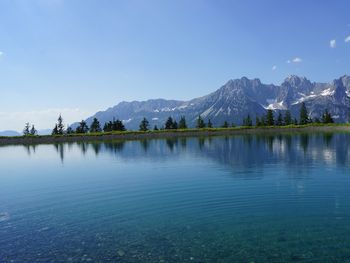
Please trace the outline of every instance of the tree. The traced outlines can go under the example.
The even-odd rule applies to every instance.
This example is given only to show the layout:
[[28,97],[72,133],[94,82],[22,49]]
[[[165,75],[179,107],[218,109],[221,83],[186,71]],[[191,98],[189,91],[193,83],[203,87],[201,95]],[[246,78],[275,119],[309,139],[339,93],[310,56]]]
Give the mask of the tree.
[[284,120],[284,124],[287,125],[291,125],[292,123],[292,119],[291,114],[289,110],[288,109],[285,113]]
[[62,135],[64,134],[64,128],[63,119],[61,115],[60,114],[58,118],[57,129],[57,134]]
[[293,123],[294,125],[298,125],[298,122],[296,118],[294,118]]
[[23,135],[26,136],[30,134],[30,124],[27,122],[25,125],[24,129],[23,130]]
[[175,119],[173,123],[172,129],[178,129],[178,124]]
[[181,116],[180,119],[178,127],[180,129],[187,129],[187,126],[185,116]]
[[213,126],[211,120],[209,118],[207,126],[208,128],[212,128]]
[[300,112],[300,118],[299,123],[300,125],[304,125],[310,122],[308,115],[308,112],[305,104],[304,101],[301,105]]
[[317,124],[321,123],[321,120],[317,117],[315,117],[313,121],[315,123],[319,123]]
[[156,131],[158,131],[159,130],[157,126],[158,125],[155,125],[153,130]]
[[196,128],[200,129],[205,128],[205,124],[203,119],[202,119],[200,115],[199,114],[197,121]]
[[91,124],[90,128],[90,132],[101,132],[102,130],[100,126],[100,123],[97,118],[94,118]]
[[175,128],[173,126],[173,123],[174,125],[172,117],[168,117],[168,118],[165,124],[165,128],[166,130],[171,129]]
[[250,116],[250,114],[248,114],[246,118],[243,119],[243,126],[252,126],[252,120]]
[[125,131],[126,129],[123,123],[118,118],[117,120],[113,119],[113,121],[110,121],[104,124],[103,130],[104,132],[119,131]]
[[79,134],[86,133],[89,131],[89,128],[86,122],[84,121],[86,120],[82,120],[79,124],[79,125],[76,129],[76,133],[81,133]]
[[262,126],[260,120],[258,116],[256,116],[255,121],[255,126],[257,127]]
[[269,126],[273,126],[275,124],[274,119],[274,114],[272,109],[268,109],[267,111],[266,118],[266,125]]
[[30,135],[37,135],[37,130],[36,130],[34,125],[33,124],[30,131]]
[[334,121],[331,115],[328,111],[328,109],[326,109],[323,114],[321,120],[322,118],[322,123],[326,123],[324,124],[330,123],[334,123]]
[[228,122],[225,120],[222,126],[220,127],[224,128],[228,128],[229,126]]
[[73,129],[68,125],[67,129],[66,130],[66,134],[70,134],[74,133]]
[[276,125],[278,126],[282,126],[284,124],[283,121],[282,113],[280,111],[279,113],[276,121]]
[[52,131],[52,135],[57,135],[58,133],[58,127],[56,123],[55,126],[53,130]]
[[149,129],[149,123],[147,119],[145,118],[144,117],[139,126],[139,130],[142,131],[148,131]]

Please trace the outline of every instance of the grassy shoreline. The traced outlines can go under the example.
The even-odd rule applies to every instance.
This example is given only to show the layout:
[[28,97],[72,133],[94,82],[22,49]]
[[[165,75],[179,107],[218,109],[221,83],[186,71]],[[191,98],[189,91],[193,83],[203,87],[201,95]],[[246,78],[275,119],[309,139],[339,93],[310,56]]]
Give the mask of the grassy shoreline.
[[70,142],[95,141],[120,140],[156,139],[161,138],[188,137],[226,136],[231,135],[256,134],[272,134],[295,133],[299,133],[318,132],[322,133],[337,132],[350,132],[350,124],[310,124],[308,125],[271,126],[259,127],[247,127],[243,126],[231,128],[214,128],[174,130],[146,131],[148,132],[135,131],[115,132],[89,133],[89,134],[52,135],[36,136],[24,136],[4,137],[0,137],[0,145],[34,144],[44,144]]

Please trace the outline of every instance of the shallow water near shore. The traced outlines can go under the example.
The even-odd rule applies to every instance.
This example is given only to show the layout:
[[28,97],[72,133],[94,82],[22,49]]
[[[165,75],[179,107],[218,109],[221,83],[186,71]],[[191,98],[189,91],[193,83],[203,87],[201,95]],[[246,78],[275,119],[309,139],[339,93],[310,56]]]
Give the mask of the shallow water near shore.
[[350,134],[321,134],[273,135],[247,135],[227,137],[163,139],[90,143],[74,143],[28,146],[0,146],[0,262],[282,262],[350,262]]

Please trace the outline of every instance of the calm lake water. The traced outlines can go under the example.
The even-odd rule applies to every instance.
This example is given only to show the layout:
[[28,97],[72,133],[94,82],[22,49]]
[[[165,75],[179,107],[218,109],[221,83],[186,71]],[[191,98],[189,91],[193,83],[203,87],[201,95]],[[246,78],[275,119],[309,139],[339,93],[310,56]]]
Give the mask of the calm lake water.
[[244,136],[115,142],[0,147],[0,262],[195,262],[350,262],[350,135],[342,134],[279,136]]

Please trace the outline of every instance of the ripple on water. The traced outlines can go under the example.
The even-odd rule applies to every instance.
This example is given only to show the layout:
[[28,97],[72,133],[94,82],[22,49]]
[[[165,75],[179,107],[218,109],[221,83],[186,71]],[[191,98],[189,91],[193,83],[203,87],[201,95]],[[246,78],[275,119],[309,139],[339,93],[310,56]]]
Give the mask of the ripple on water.
[[4,212],[0,212],[0,223],[3,222],[8,221],[10,217],[9,214],[10,213]]

